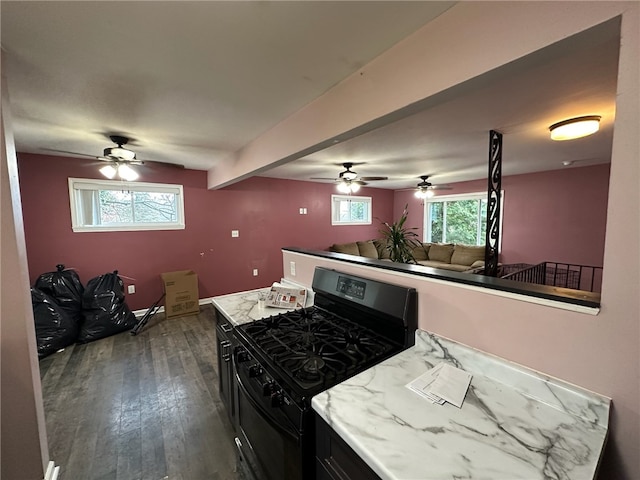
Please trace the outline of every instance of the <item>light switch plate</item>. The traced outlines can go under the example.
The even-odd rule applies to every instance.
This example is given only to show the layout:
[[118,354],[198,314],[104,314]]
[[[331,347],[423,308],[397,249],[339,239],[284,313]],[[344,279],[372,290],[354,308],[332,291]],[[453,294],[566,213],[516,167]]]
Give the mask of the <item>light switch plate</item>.
[[235,238],[238,237],[239,237],[239,230],[232,230],[231,232],[231,236]]
[[130,294],[134,294],[135,292],[135,285],[128,285],[127,290],[129,295]]

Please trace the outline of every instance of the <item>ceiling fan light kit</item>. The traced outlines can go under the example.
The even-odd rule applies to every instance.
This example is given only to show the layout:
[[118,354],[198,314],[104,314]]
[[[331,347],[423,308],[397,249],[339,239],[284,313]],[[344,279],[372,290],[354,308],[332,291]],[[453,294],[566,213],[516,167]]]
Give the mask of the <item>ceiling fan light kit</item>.
[[341,182],[337,185],[337,189],[339,192],[347,194],[354,193],[358,192],[360,188],[360,184],[350,181],[352,180],[346,180],[342,182]]
[[429,187],[418,187],[414,195],[418,198],[422,199],[431,198],[432,198],[435,194],[433,190],[429,189]]
[[114,164],[107,165],[99,169],[100,173],[104,175],[106,178],[111,179],[115,178],[117,176],[121,179],[127,181],[136,181],[139,177],[138,173],[126,163],[122,163],[114,162]]
[[122,163],[118,165],[118,176],[126,181],[133,181],[138,180],[139,176],[137,172],[127,164],[122,164]]
[[100,168],[99,171],[102,175],[109,179],[113,179],[117,173],[117,169],[112,165],[107,165]]
[[596,115],[590,115],[564,120],[554,124],[549,127],[551,140],[561,141],[575,139],[587,136],[596,133],[599,129],[599,124],[601,117]]

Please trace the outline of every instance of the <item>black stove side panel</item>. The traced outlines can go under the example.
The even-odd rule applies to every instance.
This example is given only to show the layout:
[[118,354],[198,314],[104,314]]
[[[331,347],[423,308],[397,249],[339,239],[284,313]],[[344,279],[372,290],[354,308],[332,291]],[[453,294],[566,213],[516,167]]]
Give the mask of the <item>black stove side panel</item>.
[[356,321],[364,326],[380,333],[406,347],[413,345],[415,332],[417,328],[417,294],[416,289],[377,281],[320,267],[315,268],[312,286],[315,293],[315,304],[344,318]]

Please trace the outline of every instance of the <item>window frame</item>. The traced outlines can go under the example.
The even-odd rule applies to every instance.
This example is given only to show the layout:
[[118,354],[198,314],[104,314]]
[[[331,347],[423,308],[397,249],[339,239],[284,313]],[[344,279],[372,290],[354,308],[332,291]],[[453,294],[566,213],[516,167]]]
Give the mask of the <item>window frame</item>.
[[[435,203],[442,203],[454,201],[477,200],[487,200],[487,192],[471,192],[467,193],[444,195],[440,195],[425,199],[423,217],[424,224],[423,233],[423,242],[433,242],[430,240],[431,232],[431,227],[430,204]],[[501,252],[502,241],[502,237],[504,202],[504,190],[500,191],[500,214],[499,237],[498,251]],[[443,227],[443,232],[446,232],[446,220]],[[486,237],[483,243],[477,246],[482,246],[486,244]],[[477,228],[481,229],[480,221],[478,221]],[[443,239],[443,243],[452,243],[447,240]],[[480,209],[478,214],[481,215]]]
[[[333,194],[331,196],[331,222],[332,226],[353,225],[372,225],[372,197],[366,196],[343,195]],[[356,200],[366,204],[366,214],[367,218],[363,221],[352,221],[352,220],[344,222],[339,220],[339,209],[336,207],[343,201],[351,201]]]
[[[116,180],[88,179],[68,177],[68,181],[71,218],[73,232],[88,232],[145,231],[176,230],[185,229],[184,200],[184,190],[182,185],[141,182],[129,182]],[[125,223],[105,225],[88,225],[82,222],[81,205],[82,201],[81,196],[75,193],[84,190],[109,190],[139,192],[172,193],[176,195],[176,210],[177,218],[175,222],[169,222]]]

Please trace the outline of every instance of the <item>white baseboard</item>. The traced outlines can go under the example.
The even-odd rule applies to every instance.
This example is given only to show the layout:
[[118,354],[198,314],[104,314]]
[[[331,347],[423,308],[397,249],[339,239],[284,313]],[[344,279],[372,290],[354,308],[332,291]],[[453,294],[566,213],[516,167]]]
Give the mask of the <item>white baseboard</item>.
[[54,465],[56,464],[52,461],[51,460],[48,464],[47,469],[45,473],[44,480],[56,480],[58,477],[60,471],[60,467]]
[[[133,311],[134,314],[138,319],[142,317],[148,310],[148,308],[146,309],[142,309]],[[212,302],[212,297],[207,297],[209,298],[205,298],[199,299],[199,305],[204,305],[211,304]],[[160,306],[157,311],[156,314],[160,313],[164,313],[165,309],[164,310],[164,306]]]

